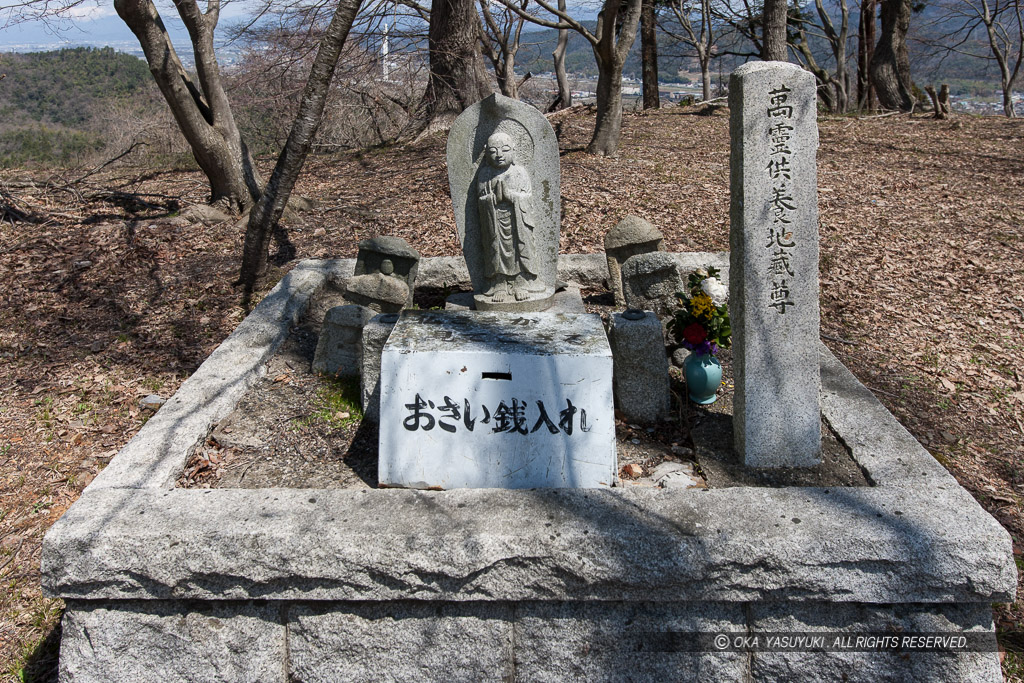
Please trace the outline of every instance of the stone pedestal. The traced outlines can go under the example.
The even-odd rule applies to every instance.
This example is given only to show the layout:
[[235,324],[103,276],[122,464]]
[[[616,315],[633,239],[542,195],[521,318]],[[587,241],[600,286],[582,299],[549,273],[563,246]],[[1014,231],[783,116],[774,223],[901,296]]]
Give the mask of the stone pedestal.
[[[558,291],[554,294],[549,307],[543,312],[550,313],[577,313],[581,314],[586,312],[580,288],[569,286],[564,289]],[[445,311],[452,312],[474,310],[475,305],[474,296],[471,292],[459,292],[448,297],[445,302]]]
[[612,396],[612,357],[599,315],[472,313],[404,312],[382,353],[379,480],[381,485],[414,488],[586,488],[611,486],[617,477]]
[[609,339],[614,356],[614,391],[616,406],[624,419],[631,422],[651,423],[662,420],[669,415],[670,405],[668,365],[661,322],[654,314],[631,309],[623,313],[613,313],[609,330]]
[[312,372],[324,373],[341,377],[358,377],[361,371],[361,343],[363,326],[375,315],[373,311],[363,306],[353,304],[331,308],[325,315],[312,365]]
[[377,423],[379,419],[380,389],[380,372],[382,351],[399,317],[397,313],[392,313],[374,316],[363,329],[362,340],[362,356],[361,397],[364,420]]

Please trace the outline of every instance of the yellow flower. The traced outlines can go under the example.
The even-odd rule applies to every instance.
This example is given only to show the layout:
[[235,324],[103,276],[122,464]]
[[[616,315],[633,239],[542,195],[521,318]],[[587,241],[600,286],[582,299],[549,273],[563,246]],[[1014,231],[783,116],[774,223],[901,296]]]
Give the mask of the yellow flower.
[[711,297],[702,292],[691,299],[691,312],[695,317],[710,320],[714,311],[714,306]]

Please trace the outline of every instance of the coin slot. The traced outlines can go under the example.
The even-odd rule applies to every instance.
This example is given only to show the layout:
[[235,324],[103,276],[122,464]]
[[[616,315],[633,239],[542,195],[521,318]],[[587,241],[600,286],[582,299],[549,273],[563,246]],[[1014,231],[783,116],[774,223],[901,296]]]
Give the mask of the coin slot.
[[482,379],[507,380],[512,380],[512,374],[509,372],[482,372]]

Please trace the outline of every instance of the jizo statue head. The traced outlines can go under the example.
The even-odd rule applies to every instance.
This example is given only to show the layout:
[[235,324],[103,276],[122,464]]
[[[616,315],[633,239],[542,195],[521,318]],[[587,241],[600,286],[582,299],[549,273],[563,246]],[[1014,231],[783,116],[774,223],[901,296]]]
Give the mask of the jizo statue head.
[[511,137],[504,133],[499,132],[493,134],[488,138],[486,150],[489,161],[495,168],[504,169],[512,165],[514,154],[514,143]]

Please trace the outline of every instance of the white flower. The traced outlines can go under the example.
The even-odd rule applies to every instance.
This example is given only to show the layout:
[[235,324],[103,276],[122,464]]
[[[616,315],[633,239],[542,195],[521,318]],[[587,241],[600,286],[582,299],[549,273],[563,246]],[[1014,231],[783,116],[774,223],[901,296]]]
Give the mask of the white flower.
[[696,275],[701,278],[706,278],[708,277],[708,273],[706,269],[702,268],[698,268],[695,272]]
[[728,299],[728,288],[718,278],[710,277],[701,282],[701,290],[711,298],[714,306],[720,306],[726,303]]

